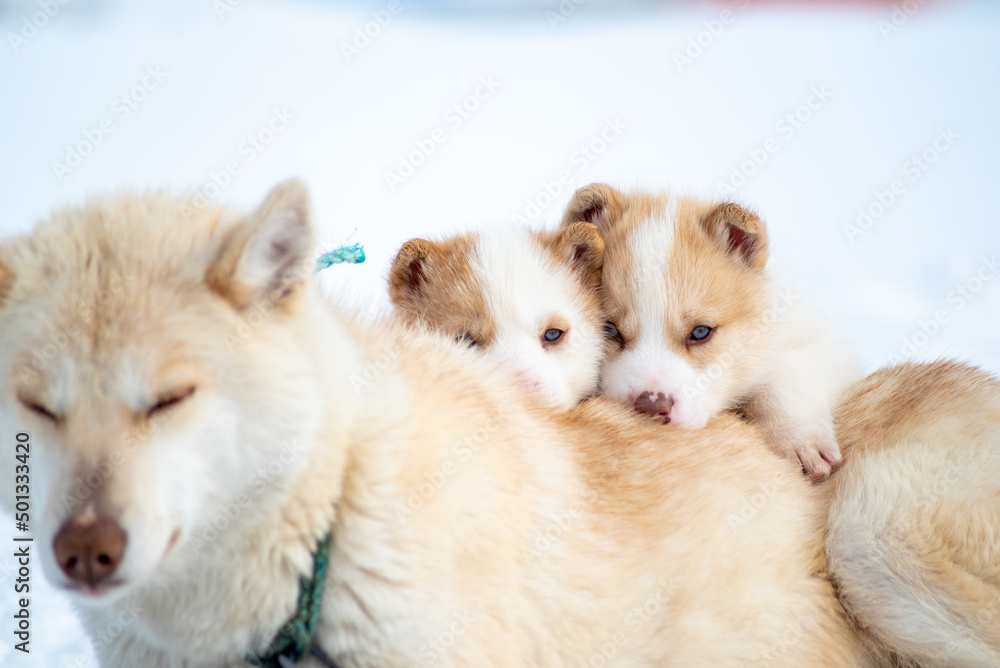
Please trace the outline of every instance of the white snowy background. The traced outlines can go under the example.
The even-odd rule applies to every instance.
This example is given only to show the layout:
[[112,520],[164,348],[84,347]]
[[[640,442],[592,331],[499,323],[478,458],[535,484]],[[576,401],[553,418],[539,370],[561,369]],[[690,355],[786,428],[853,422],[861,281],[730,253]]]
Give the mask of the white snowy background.
[[[770,226],[774,264],[796,280],[801,292],[848,334],[871,370],[894,359],[956,357],[1000,373],[1000,223],[996,189],[1000,179],[1000,4],[987,2],[796,4],[632,4],[579,0],[476,3],[399,1],[367,4],[249,0],[112,2],[35,0],[0,3],[0,236],[26,231],[56,205],[79,202],[89,193],[121,188],[197,189],[213,201],[251,208],[276,182],[295,174],[309,182],[324,246],[361,241],[369,254],[365,265],[327,269],[324,286],[360,308],[376,310],[386,303],[384,279],[393,251],[410,236],[439,236],[473,226],[554,225],[573,189],[594,181],[733,197],[757,210]],[[45,584],[36,559],[32,569],[32,654],[13,651],[14,550],[0,546],[0,664],[13,667],[97,665],[66,600]],[[3,514],[0,545],[11,545],[13,521]],[[399,182],[388,183],[403,163],[420,163]]]

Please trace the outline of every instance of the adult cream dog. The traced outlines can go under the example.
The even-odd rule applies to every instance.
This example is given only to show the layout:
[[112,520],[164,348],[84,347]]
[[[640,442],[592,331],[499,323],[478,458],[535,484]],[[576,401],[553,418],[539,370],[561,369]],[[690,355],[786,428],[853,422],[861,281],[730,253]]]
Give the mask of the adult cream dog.
[[300,183],[280,185],[251,216],[215,209],[186,222],[179,200],[165,195],[115,195],[57,212],[30,234],[0,244],[0,428],[32,432],[32,500],[39,555],[49,580],[75,597],[86,627],[97,637],[128,606],[140,614],[99,650],[102,665],[136,667],[282,665],[301,658],[302,666],[724,666],[864,666],[877,661],[838,603],[826,574],[822,540],[830,486],[811,486],[793,463],[774,454],[752,427],[725,413],[695,432],[650,423],[623,406],[594,400],[565,413],[553,412],[475,353],[437,337],[357,323],[331,310],[311,287],[313,235],[307,193]]

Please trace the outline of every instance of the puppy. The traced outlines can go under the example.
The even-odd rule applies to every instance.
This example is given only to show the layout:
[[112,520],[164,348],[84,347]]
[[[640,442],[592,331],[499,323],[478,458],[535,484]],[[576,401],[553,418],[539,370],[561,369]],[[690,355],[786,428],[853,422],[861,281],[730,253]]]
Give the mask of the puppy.
[[767,439],[784,457],[798,458],[807,474],[815,481],[826,479],[842,459],[832,428],[832,409],[847,387],[863,374],[854,353],[838,335],[808,311],[794,291],[775,280],[767,269],[768,237],[763,221],[739,205],[640,192],[622,193],[604,184],[592,184],[575,193],[562,222],[568,226],[584,221],[596,224],[606,241],[602,286],[607,302],[611,347],[603,374],[602,393],[685,428],[701,429],[714,414],[736,408],[762,428]]
[[439,242],[414,239],[403,245],[392,264],[389,279],[389,295],[398,315],[409,324],[421,323],[456,340],[459,344],[477,349],[515,373],[524,386],[536,392],[553,406],[568,407],[595,393],[604,350],[603,337],[604,319],[597,293],[604,250],[603,239],[593,224],[579,223],[555,232],[537,232],[508,228],[464,234]]

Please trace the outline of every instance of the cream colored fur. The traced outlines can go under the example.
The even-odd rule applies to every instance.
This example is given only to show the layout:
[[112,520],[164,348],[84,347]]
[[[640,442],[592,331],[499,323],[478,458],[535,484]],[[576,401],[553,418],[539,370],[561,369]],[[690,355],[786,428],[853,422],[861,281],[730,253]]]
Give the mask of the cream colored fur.
[[1000,666],[1000,381],[963,364],[941,362],[931,365],[909,365],[881,370],[855,386],[845,399],[838,413],[838,437],[845,450],[845,468],[836,476],[837,494],[831,510],[827,550],[845,605],[862,626],[899,657],[901,666]]
[[[614,404],[593,400],[565,414],[547,409],[480,357],[437,338],[354,321],[329,309],[309,283],[313,237],[305,188],[293,181],[283,185],[249,218],[215,210],[187,224],[178,201],[163,195],[117,195],[59,212],[32,234],[0,245],[0,378],[0,429],[33,433],[38,541],[47,575],[56,585],[72,589],[49,553],[53,534],[66,519],[88,508],[119,521],[128,534],[127,552],[115,582],[73,594],[88,629],[97,636],[118,618],[122,602],[140,612],[100,654],[103,666],[241,666],[244,652],[262,647],[291,612],[312,546],[332,525],[334,544],[318,643],[343,666],[679,666],[868,666],[862,641],[849,624],[825,575],[822,535],[829,488],[811,486],[792,463],[771,452],[754,428],[723,414],[698,432],[663,427]],[[149,415],[158,397],[179,387],[196,388],[184,401]],[[106,472],[80,503],[66,502],[94,471]],[[53,357],[32,371],[32,358],[55,336]]]

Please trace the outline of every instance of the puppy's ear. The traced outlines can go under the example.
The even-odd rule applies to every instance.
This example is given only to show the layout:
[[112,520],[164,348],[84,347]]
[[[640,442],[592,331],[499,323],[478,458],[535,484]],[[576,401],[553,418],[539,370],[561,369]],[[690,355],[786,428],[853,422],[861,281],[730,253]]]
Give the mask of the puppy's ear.
[[600,284],[604,257],[605,246],[603,237],[595,225],[585,222],[576,222],[564,227],[556,233],[555,248],[558,255],[571,265],[576,273],[586,285],[595,287]]
[[619,192],[607,185],[600,183],[593,183],[576,191],[569,204],[561,222],[561,226],[567,226],[577,222],[585,222],[594,224],[599,230],[605,230],[620,218],[622,206],[622,198]]
[[432,242],[421,239],[411,239],[402,246],[394,259],[390,270],[389,281],[389,292],[391,304],[398,306],[408,299],[412,299],[420,295],[427,282],[429,273],[433,270],[438,251],[436,245]]
[[761,219],[753,213],[733,203],[722,203],[711,210],[704,220],[705,228],[709,234],[725,251],[751,268],[762,269],[766,264],[768,257],[768,238],[766,227]]
[[315,234],[308,191],[303,181],[291,179],[276,186],[257,210],[233,230],[215,261],[210,267],[206,278],[209,285],[238,308],[243,308],[255,300],[266,295],[275,302],[286,302],[306,284],[314,272],[314,261],[312,254],[315,244]]

